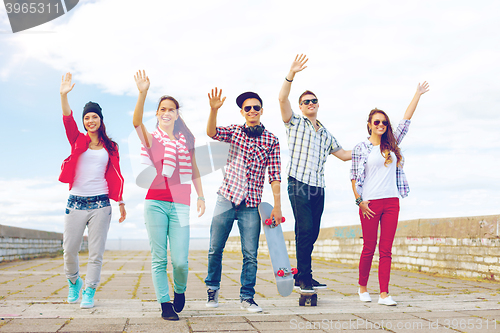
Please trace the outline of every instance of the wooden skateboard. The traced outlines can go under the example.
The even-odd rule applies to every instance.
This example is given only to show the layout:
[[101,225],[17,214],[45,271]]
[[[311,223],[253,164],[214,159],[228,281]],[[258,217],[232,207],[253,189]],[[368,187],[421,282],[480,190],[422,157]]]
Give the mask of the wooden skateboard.
[[[262,224],[264,230],[275,277],[277,288],[280,295],[286,297],[292,293],[294,285],[293,275],[296,274],[296,268],[291,268],[290,262],[282,230],[281,225],[276,225],[275,221],[270,219],[270,217],[273,207],[268,203],[263,202],[259,205],[258,209]],[[284,222],[286,218],[282,217],[282,222]]]
[[302,292],[298,291],[300,292],[299,302],[299,306],[307,306],[305,305],[313,306],[317,306],[317,293],[315,292]]

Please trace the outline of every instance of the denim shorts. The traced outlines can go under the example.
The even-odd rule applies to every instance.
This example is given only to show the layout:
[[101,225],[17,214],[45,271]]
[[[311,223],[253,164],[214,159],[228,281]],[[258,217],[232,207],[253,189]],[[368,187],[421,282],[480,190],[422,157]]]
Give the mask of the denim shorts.
[[70,194],[67,205],[67,209],[86,210],[97,209],[106,207],[110,206],[110,203],[108,194],[93,196],[85,197],[72,195]]

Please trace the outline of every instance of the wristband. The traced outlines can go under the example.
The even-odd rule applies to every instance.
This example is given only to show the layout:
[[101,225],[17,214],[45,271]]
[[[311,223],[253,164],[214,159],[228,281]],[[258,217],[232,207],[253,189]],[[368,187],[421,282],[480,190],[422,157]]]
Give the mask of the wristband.
[[359,206],[363,200],[361,196],[357,198],[356,199],[356,205],[358,205]]
[[203,200],[201,201],[205,202],[205,198],[202,196],[200,196],[196,199],[199,200]]
[[289,80],[286,76],[285,79],[285,80],[291,83],[293,80]]
[[118,204],[121,205],[125,205],[125,202],[122,200],[123,201],[119,201]]

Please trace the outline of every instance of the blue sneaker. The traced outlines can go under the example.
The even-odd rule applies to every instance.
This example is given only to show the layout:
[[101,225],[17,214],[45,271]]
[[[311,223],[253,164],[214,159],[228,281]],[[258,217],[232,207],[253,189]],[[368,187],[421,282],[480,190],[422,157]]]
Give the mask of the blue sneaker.
[[90,287],[87,287],[87,288],[83,290],[82,296],[82,300],[80,304],[80,307],[83,308],[93,308],[94,306],[94,301],[95,289]]
[[67,302],[70,303],[77,303],[80,298],[80,292],[83,286],[83,281],[79,276],[74,284],[68,279],[69,288],[68,293]]

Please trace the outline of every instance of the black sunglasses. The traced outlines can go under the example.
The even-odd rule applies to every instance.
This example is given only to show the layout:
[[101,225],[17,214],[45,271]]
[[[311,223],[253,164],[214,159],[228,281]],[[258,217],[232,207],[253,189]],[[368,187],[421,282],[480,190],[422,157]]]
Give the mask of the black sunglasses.
[[[377,126],[379,125],[381,121],[380,120],[376,120],[372,123],[376,126]],[[383,122],[382,120],[382,124],[385,126],[389,125],[388,124],[388,121],[384,120]]]
[[301,103],[302,106],[302,104],[309,105],[309,103],[316,104],[318,103],[318,99],[305,99],[307,100],[303,100]]
[[261,110],[261,106],[257,105],[252,105],[254,106],[245,106],[244,109],[245,112],[249,112],[252,108],[256,111],[257,111],[257,112]]

